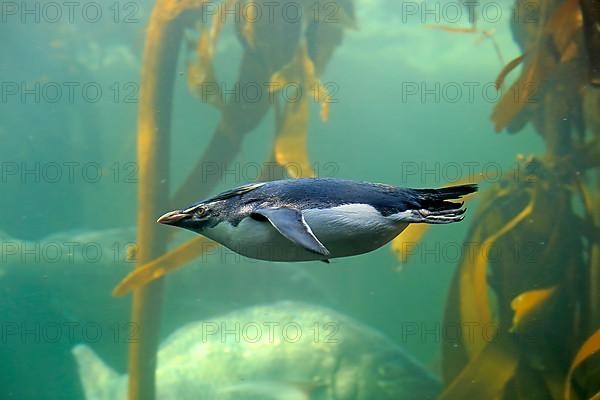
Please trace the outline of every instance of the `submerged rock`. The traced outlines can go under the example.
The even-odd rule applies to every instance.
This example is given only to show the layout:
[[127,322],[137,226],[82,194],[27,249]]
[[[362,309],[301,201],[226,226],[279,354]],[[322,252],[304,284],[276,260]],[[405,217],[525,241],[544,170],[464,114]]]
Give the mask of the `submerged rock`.
[[[157,381],[157,399],[164,400],[210,399],[215,400],[283,400],[334,399],[338,400],[435,399],[441,386],[434,377],[407,355],[395,344],[375,330],[333,310],[297,302],[279,302],[271,305],[256,306],[183,326],[164,341],[158,352]],[[73,349],[87,400],[118,400],[126,398],[127,375],[120,375],[109,367],[86,345],[78,345]]]

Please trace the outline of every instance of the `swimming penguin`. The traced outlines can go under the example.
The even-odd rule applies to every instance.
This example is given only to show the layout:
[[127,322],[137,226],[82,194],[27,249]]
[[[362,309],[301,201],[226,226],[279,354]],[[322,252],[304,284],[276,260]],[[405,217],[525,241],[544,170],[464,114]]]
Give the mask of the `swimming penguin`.
[[248,184],[225,192],[206,200],[198,202],[185,209],[168,212],[159,218],[157,222],[190,230],[207,237],[244,256],[261,260],[290,262],[320,260],[326,262],[330,259],[358,255],[372,251],[386,244],[398,235],[411,223],[443,224],[461,221],[464,217],[463,203],[450,201],[476,191],[478,186],[472,184],[436,189],[417,189],[401,188],[383,184],[327,178],[300,178]]

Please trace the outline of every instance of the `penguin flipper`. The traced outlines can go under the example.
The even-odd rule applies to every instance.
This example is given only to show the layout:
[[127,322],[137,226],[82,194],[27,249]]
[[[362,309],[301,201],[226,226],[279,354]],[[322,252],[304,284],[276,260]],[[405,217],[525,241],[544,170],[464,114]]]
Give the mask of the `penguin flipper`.
[[276,230],[289,240],[309,251],[326,256],[330,255],[329,250],[318,240],[305,220],[301,212],[296,209],[281,207],[283,208],[266,208],[256,209],[253,213],[267,219]]

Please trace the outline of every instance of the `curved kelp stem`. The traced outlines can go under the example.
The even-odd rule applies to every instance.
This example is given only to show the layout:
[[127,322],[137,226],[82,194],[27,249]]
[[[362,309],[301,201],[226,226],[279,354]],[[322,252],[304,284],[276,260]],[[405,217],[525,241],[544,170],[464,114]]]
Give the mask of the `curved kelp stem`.
[[113,289],[113,296],[120,296],[124,295],[166,275],[173,270],[178,268],[195,259],[209,250],[213,250],[219,245],[202,236],[198,236],[173,249],[157,258],[137,267],[133,272],[128,275]]
[[[166,248],[165,230],[157,229],[155,219],[168,204],[169,194],[169,162],[171,113],[176,64],[185,23],[173,23],[179,21],[184,9],[197,7],[202,1],[179,2],[159,0],[154,7],[147,30],[141,81],[140,101],[138,114],[137,153],[139,168],[138,211],[137,219],[139,252],[137,257],[140,266],[162,254]],[[163,293],[163,282],[157,279],[152,284],[136,290],[133,295],[132,320],[137,326],[139,333],[138,341],[130,343],[129,356],[129,390],[128,399],[133,400],[151,400],[155,398],[155,378],[156,354],[159,338],[160,313]]]

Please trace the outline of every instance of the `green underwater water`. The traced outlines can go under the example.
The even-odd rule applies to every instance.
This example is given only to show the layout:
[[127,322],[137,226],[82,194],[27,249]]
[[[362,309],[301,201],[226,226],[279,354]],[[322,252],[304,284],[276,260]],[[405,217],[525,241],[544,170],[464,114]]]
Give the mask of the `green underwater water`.
[[[122,373],[126,372],[127,338],[130,331],[130,297],[113,298],[111,290],[134,266],[124,261],[127,246],[135,240],[135,233],[122,231],[136,226],[136,146],[137,91],[145,26],[152,4],[144,0],[136,10],[138,23],[118,24],[103,20],[97,25],[83,21],[54,23],[7,21],[0,26],[7,47],[0,62],[6,95],[7,82],[96,82],[105,92],[97,103],[77,97],[72,101],[8,97],[3,100],[0,122],[2,181],[0,228],[3,252],[0,267],[0,312],[2,324],[0,399],[84,399],[71,349],[80,342],[91,346],[108,365]],[[339,90],[327,124],[318,119],[318,104],[312,104],[307,152],[319,175],[421,188],[439,187],[472,172],[488,174],[480,184],[483,188],[495,181],[497,171],[507,172],[514,167],[516,154],[542,153],[542,143],[529,128],[517,135],[495,134],[489,118],[495,102],[485,100],[480,90],[470,100],[464,91],[456,102],[444,96],[406,96],[406,85],[452,85],[465,89],[465,82],[492,83],[501,68],[490,42],[475,44],[473,37],[428,29],[418,22],[401,23],[401,10],[392,1],[358,1],[356,5],[360,30],[348,33],[320,80],[335,84]],[[277,265],[248,260],[223,251],[196,261],[167,277],[161,337],[165,337],[188,322],[209,318],[241,308],[284,300],[297,300],[335,309],[381,332],[436,375],[440,374],[441,321],[447,291],[458,260],[452,251],[460,244],[473,220],[474,199],[463,223],[431,228],[413,257],[402,266],[388,245],[369,254],[323,263],[284,264],[281,272],[273,272]],[[184,62],[177,74],[171,155],[173,188],[183,181],[206,146],[219,118],[218,112],[187,93]],[[231,171],[214,192],[252,181],[253,167],[269,159],[274,133],[271,113],[255,130],[246,136]],[[234,79],[240,48],[229,29],[218,52],[217,64],[224,79]],[[507,20],[493,24],[506,61],[518,55]],[[54,258],[54,244],[76,241],[76,249]],[[98,260],[94,253],[100,247],[106,256]],[[61,178],[52,177],[57,163]],[[69,165],[74,167],[73,179],[69,179]],[[124,101],[133,89],[133,102]],[[183,232],[178,240],[194,236]],[[99,244],[85,249],[85,243]],[[115,102],[115,82],[119,93]]]

